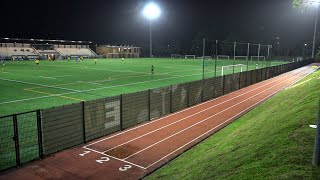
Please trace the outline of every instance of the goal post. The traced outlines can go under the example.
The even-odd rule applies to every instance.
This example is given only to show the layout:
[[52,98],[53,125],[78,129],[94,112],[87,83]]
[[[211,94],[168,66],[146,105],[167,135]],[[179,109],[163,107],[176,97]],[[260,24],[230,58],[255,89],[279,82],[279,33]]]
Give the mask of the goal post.
[[246,65],[242,64],[235,64],[237,65],[232,65],[222,66],[221,75],[222,77],[224,74],[224,73],[227,69],[231,69],[232,68],[233,69],[235,67],[239,67],[240,68],[240,72],[243,72],[243,67]]
[[185,59],[191,59],[189,58],[193,59],[196,59],[196,55],[185,55]]

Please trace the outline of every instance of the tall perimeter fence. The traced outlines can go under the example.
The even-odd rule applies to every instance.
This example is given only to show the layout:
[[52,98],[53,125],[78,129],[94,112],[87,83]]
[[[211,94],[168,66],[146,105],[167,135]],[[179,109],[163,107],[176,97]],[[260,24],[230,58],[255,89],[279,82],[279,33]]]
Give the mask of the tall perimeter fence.
[[66,149],[104,136],[157,118],[223,95],[276,76],[301,67],[313,62],[313,60],[306,60],[281,65],[232,74],[164,87],[138,92],[126,94],[73,104],[28,112],[0,117],[0,171],[4,171],[8,169],[49,155]]

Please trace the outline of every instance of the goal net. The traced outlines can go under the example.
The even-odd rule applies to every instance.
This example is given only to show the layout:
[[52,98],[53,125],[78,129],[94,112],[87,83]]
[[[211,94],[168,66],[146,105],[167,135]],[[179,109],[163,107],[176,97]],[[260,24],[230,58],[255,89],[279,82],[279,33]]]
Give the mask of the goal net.
[[221,72],[221,76],[225,75],[226,74],[230,74],[234,72],[234,73],[239,72],[243,72],[243,68],[246,66],[243,64],[235,64],[237,65],[232,65],[222,66]]
[[217,59],[225,59],[230,60],[230,56],[226,55],[219,55],[218,54]]
[[209,60],[213,58],[210,56],[201,56],[197,58],[200,59],[204,59],[202,58],[206,59],[210,59]]
[[185,59],[196,59],[196,55],[185,55]]
[[179,54],[171,54],[171,58],[180,58],[183,57]]
[[240,60],[248,60],[248,57],[246,56],[235,56],[234,59],[237,60],[235,59]]
[[265,59],[265,56],[251,56],[251,61],[256,60],[260,61],[261,60],[265,61],[266,57]]

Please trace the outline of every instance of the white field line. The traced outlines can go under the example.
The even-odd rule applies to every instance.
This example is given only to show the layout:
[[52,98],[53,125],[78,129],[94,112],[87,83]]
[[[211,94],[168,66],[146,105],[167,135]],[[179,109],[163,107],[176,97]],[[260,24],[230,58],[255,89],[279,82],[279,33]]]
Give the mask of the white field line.
[[[144,134],[140,136],[130,140],[130,141],[125,142],[112,148],[105,151],[103,152],[105,153],[119,147],[123,145],[131,142],[146,136],[153,133],[170,126],[175,124],[181,121],[183,121],[191,117],[195,116],[204,112],[211,109],[221,105],[225,103],[235,99],[244,95],[268,85],[277,81],[281,79],[276,79],[275,81],[268,83],[253,89],[244,93],[229,99],[220,103],[210,107],[202,110],[189,116],[187,116],[179,120],[161,127],[162,128],[159,128]],[[98,142],[96,142],[91,144],[89,145],[92,145],[94,144]],[[88,144],[87,146],[89,146]]]
[[175,79],[183,77],[187,77],[202,74],[200,73],[198,74],[193,74],[185,76],[178,76],[174,77],[166,78],[161,79],[144,81],[132,83],[116,85],[112,86],[107,86],[85,90],[76,90],[54,86],[44,85],[26,82],[13,80],[0,78],[0,80],[2,80],[18,82],[27,84],[40,86],[66,90],[72,91],[74,92],[70,92],[57,94],[45,96],[39,96],[41,97],[23,99],[10,101],[5,102],[1,102],[0,105],[5,104],[19,102],[37,99],[40,99],[45,98],[58,96],[72,94],[79,93],[88,92],[106,89],[111,89],[111,88],[127,86],[131,85],[148,83],[153,82],[161,81],[171,79]]
[[[222,98],[228,95],[230,95],[234,93],[236,93],[236,91],[230,93],[219,97],[205,102],[188,108],[181,111],[176,112],[160,118],[156,120],[146,123],[136,127],[122,132],[106,138],[100,140],[90,144],[89,144],[84,147],[90,146],[92,145],[100,142],[120,135],[134,130],[138,128],[140,128],[147,125],[154,123],[163,119],[166,118],[170,117],[183,112],[197,107],[200,106],[204,105],[211,102]],[[239,95],[231,99],[231,100],[241,96],[248,93],[265,86],[270,84],[275,82],[273,81],[271,82],[253,89],[249,91]],[[270,79],[270,80],[274,80],[276,81],[281,78],[282,78],[282,76],[278,76]],[[218,104],[219,105],[224,103],[225,102],[230,101],[230,99],[228,100]],[[291,72],[287,74],[293,74],[296,72]]]
[[56,78],[63,77],[69,77],[73,75],[63,75],[59,76],[51,76]]
[[146,169],[145,167],[132,163],[118,158],[116,157],[111,156],[103,153],[104,152],[100,152],[96,150],[85,147],[82,148],[89,150],[90,151],[91,151],[95,152],[104,156],[106,156],[122,162],[135,166],[139,168]]
[[52,88],[65,90],[72,91],[75,93],[77,93],[81,92],[81,91],[73,89],[58,87],[47,85],[40,84],[34,83],[23,81],[18,80],[14,80],[2,78],[0,78],[0,80],[8,81],[10,82],[14,82],[26,84],[31,85],[39,86]]
[[41,76],[39,76],[39,77],[47,79],[58,79],[54,77]]
[[[279,92],[285,88],[285,87],[273,93],[256,103],[242,111],[230,118],[216,126],[209,130],[192,140],[168,154],[164,156],[158,160],[146,167],[147,168],[151,167],[152,166],[162,160],[166,158],[176,152],[188,145],[194,141],[198,139],[207,134],[213,130],[221,126],[225,123],[231,120],[239,115],[240,115],[248,110],[249,110],[262,102],[267,99],[271,97]],[[287,86],[286,87],[290,86],[295,83],[299,81],[305,77],[311,73],[309,73],[304,76],[296,81],[295,81]]]
[[102,84],[94,82],[90,82],[82,81],[78,81],[76,82],[85,83],[97,85],[102,85]]
[[8,72],[0,72],[3,73],[10,73]]
[[[42,96],[33,98],[29,98],[17,100],[9,101],[5,102],[1,102],[0,105],[5,104],[20,102],[32,100],[39,99],[54,97],[63,95],[67,95],[72,94],[86,92],[100,90],[105,89],[109,89],[111,88],[124,86],[136,84],[141,84],[151,82],[153,82],[165,80],[179,78],[177,77],[173,77],[171,78],[167,78],[155,80],[145,81],[133,83],[124,84],[122,85],[118,85],[106,87],[97,88],[93,89],[85,90],[82,91],[78,90],[78,92],[71,92],[56,94],[46,96]],[[197,75],[199,74],[192,74],[193,75],[183,76],[178,76],[181,77],[185,77]],[[54,86],[50,86],[50,87],[57,88],[59,87]],[[286,74],[286,73],[282,74],[282,75]],[[300,67],[299,69],[301,69]],[[294,69],[293,71],[295,71]],[[288,73],[290,72],[286,72]],[[198,73],[200,74],[202,73]],[[1,81],[1,77],[0,79]]]
[[[289,80],[287,80],[280,82],[273,86],[258,93],[252,96],[251,97],[244,100],[229,107],[219,112],[204,119],[190,126],[175,133],[147,147],[138,151],[135,153],[123,159],[125,160],[144,151],[152,147],[177,135],[197,125],[207,121],[216,116],[243,103],[271,89],[272,89],[277,86],[284,83],[285,82]],[[293,78],[289,78],[287,79],[291,79]]]

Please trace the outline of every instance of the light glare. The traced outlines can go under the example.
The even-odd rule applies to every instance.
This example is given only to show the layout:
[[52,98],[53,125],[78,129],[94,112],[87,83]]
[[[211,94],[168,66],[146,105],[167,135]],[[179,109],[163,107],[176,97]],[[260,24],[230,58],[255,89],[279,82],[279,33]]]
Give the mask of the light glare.
[[143,11],[143,15],[150,20],[151,20],[155,19],[159,17],[161,13],[159,6],[154,3],[150,2],[152,3],[148,3],[144,8]]

